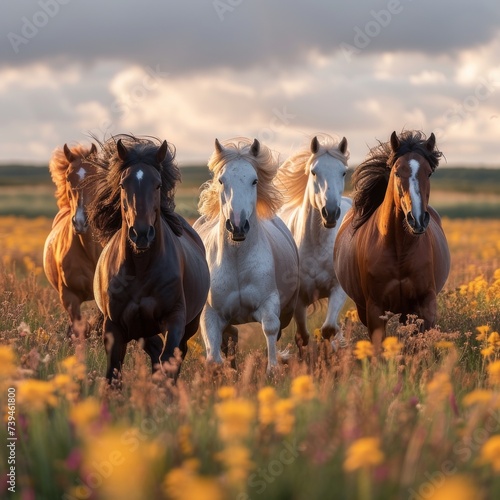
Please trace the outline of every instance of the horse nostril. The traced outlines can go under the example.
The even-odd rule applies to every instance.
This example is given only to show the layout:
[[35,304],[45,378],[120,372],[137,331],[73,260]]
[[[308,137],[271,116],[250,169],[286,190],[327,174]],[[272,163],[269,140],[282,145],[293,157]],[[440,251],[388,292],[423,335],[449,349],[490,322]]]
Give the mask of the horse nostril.
[[335,219],[338,220],[340,218],[341,212],[341,211],[340,207],[337,207],[335,215]]
[[416,223],[416,221],[411,211],[407,213],[407,220],[411,227],[415,227]]
[[246,220],[244,226],[243,225],[243,230],[245,233],[249,233],[248,232],[250,228],[249,222],[250,221]]
[[74,215],[71,219],[73,225],[76,225],[76,219]]
[[323,217],[323,218],[327,219],[328,217],[328,212],[326,208],[326,206],[325,206],[321,209],[321,213]]
[[134,227],[130,227],[128,233],[130,240],[135,243],[137,242],[138,235]]
[[427,228],[430,221],[430,216],[429,212],[425,212],[424,214],[423,223],[423,227],[426,228]]
[[233,232],[234,231],[234,227],[230,219],[227,219],[225,224],[226,228],[229,232]]

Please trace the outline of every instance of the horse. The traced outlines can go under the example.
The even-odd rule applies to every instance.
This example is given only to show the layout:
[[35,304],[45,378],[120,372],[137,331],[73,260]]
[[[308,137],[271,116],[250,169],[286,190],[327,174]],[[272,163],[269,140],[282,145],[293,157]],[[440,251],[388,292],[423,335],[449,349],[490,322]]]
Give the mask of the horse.
[[[181,174],[175,160],[175,149],[166,142],[153,138],[121,134],[113,136],[101,145],[101,150],[97,160],[99,166],[96,184],[96,196],[90,208],[92,224],[99,239],[105,246],[97,264],[94,282],[94,292],[97,305],[104,315],[103,336],[108,360],[106,376],[109,382],[118,374],[125,358],[127,343],[132,340],[144,339],[144,349],[150,357],[153,371],[157,364],[178,376],[180,367],[169,370],[168,365],[178,347],[184,359],[188,349],[187,341],[197,332],[201,311],[206,301],[209,288],[209,272],[202,241],[186,220],[175,212],[174,191]],[[165,346],[160,333],[166,336]]]
[[343,138],[339,141],[325,134],[320,139],[314,135],[309,147],[302,149],[287,159],[278,170],[277,184],[282,187],[288,197],[279,214],[289,228],[298,247],[300,268],[300,286],[294,317],[297,326],[296,341],[300,351],[308,344],[309,336],[306,319],[307,308],[318,300],[328,298],[328,308],[325,320],[321,328],[322,338],[327,339],[334,337],[332,344],[335,349],[340,345],[346,346],[337,321],[338,315],[347,298],[346,294],[340,285],[333,264],[333,249],[338,230],[339,223],[352,205],[351,199],[343,196],[347,163],[349,156],[347,140]]
[[280,192],[273,183],[278,167],[278,160],[271,150],[256,140],[252,141],[246,138],[236,138],[220,143],[216,138],[214,151],[207,164],[213,178],[203,186],[198,207],[201,216],[194,225],[205,244],[211,279],[209,296],[201,317],[201,332],[205,343],[208,361],[222,363],[221,350],[223,336],[238,330],[233,326],[253,322],[260,322],[266,338],[268,358],[267,371],[272,371],[277,364],[276,342],[281,337],[281,332],[291,321],[297,297],[299,280],[297,248],[290,231],[276,213],[282,202]]
[[353,174],[353,206],[344,219],[337,236],[334,251],[334,263],[340,284],[355,303],[360,320],[366,327],[376,350],[380,351],[380,344],[385,335],[387,312],[400,313],[399,322],[405,322],[410,314],[423,320],[423,331],[435,326],[437,310],[436,296],[445,284],[450,270],[450,253],[439,215],[428,203],[430,194],[430,177],[437,167],[442,154],[436,147],[436,138],[432,132],[428,139],[421,131],[404,131],[398,135],[393,131],[389,141],[372,148],[366,158]]
[[92,143],[90,149],[79,144],[71,149],[65,143],[63,148],[57,148],[52,155],[49,165],[51,177],[56,187],[56,198],[59,211],[53,221],[52,228],[45,242],[43,254],[43,267],[48,281],[57,290],[61,303],[70,316],[70,323],[67,335],[76,334],[75,325],[82,320],[81,303],[94,299],[93,288],[94,272],[102,247],[94,238],[93,233],[89,228],[87,208],[94,195],[93,184],[88,181],[96,171],[90,159],[96,154],[97,147]]

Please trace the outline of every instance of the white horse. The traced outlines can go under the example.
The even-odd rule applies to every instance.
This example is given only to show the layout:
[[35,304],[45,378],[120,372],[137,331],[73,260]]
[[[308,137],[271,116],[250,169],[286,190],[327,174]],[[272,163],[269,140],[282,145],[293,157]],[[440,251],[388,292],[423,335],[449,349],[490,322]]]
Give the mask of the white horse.
[[307,307],[320,299],[328,298],[328,309],[321,331],[323,338],[329,339],[333,336],[332,345],[336,351],[339,345],[346,346],[337,321],[338,315],[348,297],[339,284],[333,264],[333,247],[340,223],[352,204],[350,199],[342,196],[349,155],[345,136],[339,143],[326,134],[321,136],[321,142],[317,135],[312,139],[310,148],[306,148],[293,155],[283,163],[278,172],[276,184],[284,190],[287,200],[279,214],[290,229],[298,246],[300,267],[300,289],[294,315],[297,326],[296,341],[300,351],[308,344],[309,334],[307,328],[306,315]]
[[222,363],[221,346],[224,334],[236,330],[232,325],[260,322],[266,337],[268,355],[268,372],[277,364],[276,341],[280,339],[281,332],[291,321],[297,298],[299,281],[298,254],[292,235],[281,219],[274,215],[282,203],[282,198],[273,181],[278,168],[278,161],[267,147],[261,146],[258,140],[251,141],[243,137],[224,143],[224,147],[216,138],[215,150],[210,159],[208,165],[213,177],[204,187],[200,197],[199,211],[202,216],[193,224],[205,244],[211,279],[211,284],[208,299],[201,316],[201,332],[206,346],[207,360]]

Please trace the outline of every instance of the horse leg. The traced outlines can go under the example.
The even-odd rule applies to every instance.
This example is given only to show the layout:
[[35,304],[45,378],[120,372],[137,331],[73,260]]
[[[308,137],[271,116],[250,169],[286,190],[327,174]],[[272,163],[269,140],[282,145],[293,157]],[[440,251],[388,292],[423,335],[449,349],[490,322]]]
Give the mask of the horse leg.
[[336,351],[340,347],[345,348],[347,344],[338,323],[338,318],[340,311],[345,303],[347,295],[338,283],[337,285],[331,289],[328,304],[327,314],[321,329],[322,337],[327,340],[333,336],[332,345]]
[[126,354],[127,343],[125,340],[122,329],[115,323],[108,318],[106,318],[103,328],[104,344],[108,359],[106,377],[110,384],[115,374],[115,370],[120,371]]
[[230,359],[231,368],[236,369],[236,364],[235,360],[237,348],[238,340],[238,329],[232,325],[228,325],[224,330],[222,336],[222,342],[221,346],[222,352],[226,358],[226,359]]
[[188,340],[193,337],[196,333],[199,327],[200,321],[201,311],[191,322],[187,324],[184,331],[184,335],[180,343],[180,347],[183,360],[188,352]]
[[368,302],[367,307],[367,326],[370,338],[374,348],[375,355],[381,354],[382,348],[382,342],[385,338],[386,334],[385,330],[387,321],[386,319],[382,319],[385,315],[381,308],[372,303]]
[[295,337],[296,344],[299,350],[299,354],[302,359],[303,350],[302,348],[308,345],[309,341],[309,333],[307,329],[307,316],[306,318],[307,305],[299,295],[294,312],[294,317],[296,324],[297,331]]
[[163,338],[159,335],[155,335],[144,339],[144,349],[146,353],[147,353],[151,360],[151,366],[153,374],[156,370],[155,368],[161,361],[161,355],[163,351],[164,347],[164,343]]
[[223,362],[221,355],[222,333],[227,325],[225,323],[215,310],[207,303],[202,311],[200,320],[201,332],[205,344],[207,355],[207,361],[212,362],[219,363]]
[[435,325],[437,313],[437,301],[435,292],[429,292],[425,297],[420,306],[420,312],[419,316],[425,320],[423,325],[424,331],[426,331],[434,327]]
[[[71,323],[68,328],[67,332],[67,336],[71,338],[74,334],[78,339],[80,336],[80,331],[76,330],[76,327],[80,327],[80,324],[82,320],[81,309],[81,301],[79,297],[73,292],[65,286],[63,285],[60,292],[60,299],[65,309],[69,313]],[[87,325],[86,325],[83,333],[86,337],[87,329]]]
[[277,353],[276,344],[280,330],[280,319],[277,313],[280,309],[280,303],[279,296],[277,293],[266,300],[263,306],[258,309],[254,315],[254,319],[261,323],[266,339],[268,355],[268,359],[267,372],[270,373],[277,365]]

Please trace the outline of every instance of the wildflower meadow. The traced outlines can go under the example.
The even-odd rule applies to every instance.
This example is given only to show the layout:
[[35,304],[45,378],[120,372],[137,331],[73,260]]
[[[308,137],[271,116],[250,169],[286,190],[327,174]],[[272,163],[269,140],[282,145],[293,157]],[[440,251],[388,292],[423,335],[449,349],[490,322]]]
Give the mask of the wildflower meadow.
[[106,362],[96,307],[90,302],[83,310],[93,329],[90,336],[70,339],[66,335],[68,320],[53,289],[48,286],[41,267],[43,243],[52,222],[48,219],[5,218],[0,218],[0,391],[2,404],[0,497],[16,499],[113,500],[171,499],[175,500],[318,499],[444,499],[463,500],[500,498],[500,239],[500,220],[443,220],[452,256],[451,274],[444,291],[439,295],[438,326],[424,334],[418,333],[418,317],[401,326],[395,317],[390,318],[381,356],[374,356],[372,344],[349,301],[340,316],[349,347],[336,351],[318,333],[326,310],[320,307],[311,312],[308,325],[315,334],[300,360],[294,342],[293,323],[280,341],[280,351],[290,351],[275,372],[266,375],[265,338],[257,325],[241,328],[234,370],[229,359],[220,367],[205,364],[205,349],[198,333],[191,341],[178,381],[162,370],[152,375],[148,358],[139,342],[130,344],[120,380],[109,387],[104,377]]

